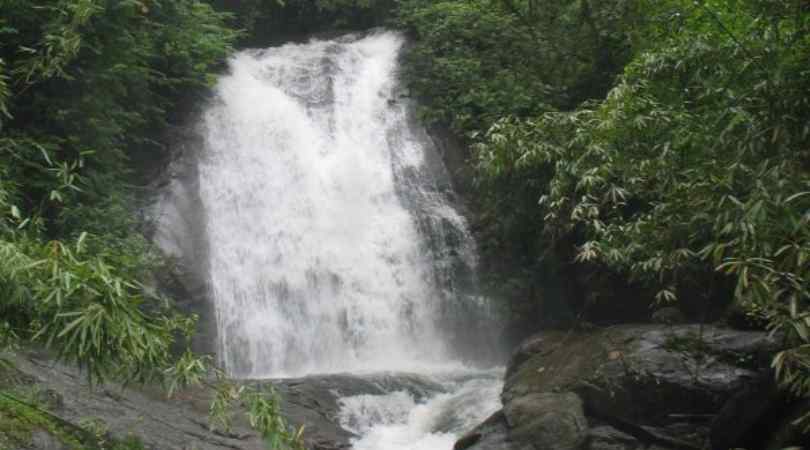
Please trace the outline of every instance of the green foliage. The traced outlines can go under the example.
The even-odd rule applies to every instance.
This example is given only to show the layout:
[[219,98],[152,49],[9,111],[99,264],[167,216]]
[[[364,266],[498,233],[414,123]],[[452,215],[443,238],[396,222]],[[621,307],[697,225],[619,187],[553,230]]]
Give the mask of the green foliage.
[[235,27],[245,31],[242,44],[266,46],[269,42],[282,42],[286,40],[305,38],[314,33],[321,33],[334,30],[360,30],[381,25],[395,4],[395,0],[244,0],[236,2],[229,0],[208,0],[218,10],[227,11],[233,14],[232,22]]
[[797,395],[810,395],[810,202],[810,100],[810,72],[806,63],[810,57],[810,10],[804,2],[787,0],[765,2],[760,0],[690,2],[673,0],[645,5],[651,20],[634,34],[635,56],[605,100],[589,102],[570,112],[549,112],[530,119],[506,118],[492,126],[476,155],[482,175],[496,179],[518,171],[550,174],[539,199],[544,218],[536,223],[552,241],[574,237],[578,245],[576,261],[597,263],[657,289],[660,302],[701,291],[705,302],[729,295],[752,314],[767,318],[771,328],[785,338],[788,348],[772,360],[779,379]]
[[245,400],[248,408],[247,414],[250,423],[253,428],[260,432],[271,450],[304,450],[303,433],[304,429],[303,425],[297,431],[289,426],[281,413],[279,396],[272,388],[267,393],[259,388],[248,393]]
[[263,386],[259,385],[251,386],[234,383],[225,379],[222,373],[218,372],[218,381],[215,385],[216,393],[210,405],[209,412],[209,420],[212,429],[219,429],[227,432],[232,428],[233,414],[240,405],[252,428],[259,432],[270,450],[305,450],[303,435],[304,428],[294,429],[286,421],[280,409],[280,402],[277,392],[270,386]]
[[[208,355],[202,356],[197,355],[188,350],[176,361],[175,365],[167,368],[164,373],[166,384],[166,388],[168,397],[172,397],[178,390],[191,386],[197,386],[201,385],[209,373],[212,363],[212,357]],[[189,333],[192,331],[193,323],[188,323],[184,330]]]
[[465,134],[484,129],[505,115],[532,116],[555,107],[571,107],[586,98],[602,95],[626,58],[628,36],[626,30],[634,14],[634,2],[621,0],[594,2],[583,0],[575,2],[543,2],[531,0],[495,0],[445,1],[405,0],[400,3],[398,22],[416,36],[417,42],[409,53],[406,76],[415,95],[427,101],[426,118],[451,124],[456,131]]
[[32,240],[0,243],[0,254],[11,263],[0,269],[0,280],[6,291],[3,307],[14,321],[13,325],[34,340],[41,340],[57,350],[61,357],[86,368],[91,378],[102,378],[107,375],[119,375],[130,380],[147,381],[154,376],[154,370],[170,365],[169,347],[174,340],[172,334],[188,325],[183,319],[164,312],[148,312],[142,309],[146,300],[139,285],[123,276],[99,256],[87,256],[82,245],[86,235],[81,235],[74,248],[57,241],[52,241],[44,245]]
[[10,97],[10,90],[8,84],[8,75],[5,73],[6,69],[4,61],[0,58],[0,130],[2,130],[2,125],[5,120],[10,117],[7,105]]
[[409,86],[417,97],[428,99],[429,108],[422,112],[429,121],[444,121],[451,124],[458,131],[465,133],[486,125],[502,115],[519,112],[530,114],[538,112],[544,106],[535,95],[551,90],[538,75],[543,72],[536,70],[542,62],[526,57],[531,55],[527,48],[534,45],[527,37],[529,32],[521,24],[518,18],[496,7],[489,1],[475,1],[463,2],[451,1],[433,2],[411,1],[403,4],[400,14],[402,23],[416,34],[418,44],[408,53],[409,63],[406,67]]
[[85,367],[90,378],[121,377],[129,381],[161,380],[173,366],[171,347],[194,323],[172,312],[166,300],[150,294],[140,283],[161,261],[137,232],[134,208],[137,204],[132,186],[132,162],[160,157],[163,148],[153,139],[171,118],[169,110],[185,96],[207,87],[237,35],[223,24],[226,17],[199,0],[162,1],[62,0],[51,2],[1,0],[0,27],[0,253],[5,263],[0,270],[0,281],[3,340],[37,340],[48,344],[64,359]]
[[43,431],[54,437],[57,441],[72,449],[94,449],[99,448],[89,435],[79,428],[74,427],[67,423],[63,422],[40,409],[17,398],[14,393],[0,391],[0,449],[7,449],[30,448],[33,431]]
[[76,426],[52,415],[37,405],[20,399],[16,393],[0,391],[0,449],[10,449],[33,448],[33,432],[46,433],[66,448],[77,450],[144,450],[143,443],[135,437],[130,436],[122,440],[114,440],[109,437],[107,427],[103,420],[96,418],[85,418],[79,421],[80,426]]

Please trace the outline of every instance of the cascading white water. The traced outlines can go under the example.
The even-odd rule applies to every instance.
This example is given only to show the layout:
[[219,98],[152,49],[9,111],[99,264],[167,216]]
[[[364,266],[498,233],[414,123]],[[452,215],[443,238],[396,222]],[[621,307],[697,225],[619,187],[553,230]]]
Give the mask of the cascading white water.
[[[220,358],[231,375],[243,378],[277,378],[317,373],[394,371],[417,372],[434,377],[445,388],[421,404],[401,391],[382,396],[348,397],[341,400],[343,426],[361,435],[356,449],[450,449],[453,438],[497,408],[499,380],[488,371],[473,377],[460,360],[482,355],[492,342],[485,302],[475,294],[475,248],[465,221],[448,200],[449,178],[424,130],[413,119],[413,106],[397,86],[398,54],[405,40],[396,33],[378,31],[367,35],[241,52],[230,59],[230,73],[220,79],[200,127],[202,150],[195,156],[194,186],[179,193],[196,190],[203,218],[202,229],[192,233],[206,250],[190,252],[188,243],[162,242],[164,249],[183,255],[204,272],[215,308]],[[170,221],[185,216],[182,227],[188,227],[188,218],[174,200]],[[178,240],[166,233],[158,241]]]
[[[443,295],[437,281],[436,265],[417,220],[426,215],[450,224],[464,238],[457,249],[473,264],[465,222],[431,185],[419,185],[420,176],[407,182],[407,170],[422,173],[425,164],[424,141],[407,121],[408,102],[397,98],[397,57],[404,40],[395,33],[378,33],[356,41],[320,41],[238,54],[231,62],[231,73],[218,83],[216,103],[205,113],[205,154],[199,166],[200,195],[205,211],[209,250],[210,283],[216,307],[221,351],[227,370],[238,376],[255,378],[341,371],[406,370],[443,363],[452,356],[439,329]],[[407,208],[406,203],[420,204],[426,214]]]

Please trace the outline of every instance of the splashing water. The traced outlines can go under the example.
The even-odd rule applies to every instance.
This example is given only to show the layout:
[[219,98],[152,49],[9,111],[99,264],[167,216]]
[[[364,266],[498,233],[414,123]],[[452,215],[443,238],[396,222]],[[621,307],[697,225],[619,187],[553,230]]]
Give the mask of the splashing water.
[[461,435],[480,423],[500,407],[500,395],[502,370],[493,370],[484,372],[473,372],[438,375],[433,378],[445,386],[446,391],[419,403],[410,392],[398,391],[383,395],[362,395],[342,398],[341,403],[341,426],[361,436],[354,443],[353,450],[450,450]]

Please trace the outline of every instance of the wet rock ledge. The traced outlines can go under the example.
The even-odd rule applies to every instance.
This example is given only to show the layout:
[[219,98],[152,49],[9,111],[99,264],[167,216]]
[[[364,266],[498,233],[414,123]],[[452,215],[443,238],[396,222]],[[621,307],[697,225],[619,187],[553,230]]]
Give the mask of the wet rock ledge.
[[[209,405],[214,393],[213,388],[204,386],[183,390],[168,400],[163,389],[140,386],[123,386],[113,383],[91,386],[87,382],[86,376],[74,367],[56,362],[52,356],[37,350],[22,350],[12,354],[0,354],[0,450],[72,450],[89,449],[132,450],[266,450],[266,445],[238,411],[234,411],[234,428],[228,432],[210,430],[208,418]],[[341,427],[339,399],[344,396],[384,394],[393,391],[407,391],[418,400],[443,391],[443,387],[418,374],[382,374],[362,376],[336,374],[244,383],[272,384],[279,394],[284,415],[293,427],[305,426],[305,442],[309,450],[348,450],[355,435]]]
[[503,409],[456,442],[454,450],[683,450],[744,448],[751,449],[777,449],[808,444],[808,440],[791,422],[810,406],[807,402],[791,400],[779,392],[768,369],[770,357],[778,347],[778,342],[765,333],[742,331],[706,325],[622,325],[589,332],[545,332],[529,338],[514,353],[509,364],[502,396]]

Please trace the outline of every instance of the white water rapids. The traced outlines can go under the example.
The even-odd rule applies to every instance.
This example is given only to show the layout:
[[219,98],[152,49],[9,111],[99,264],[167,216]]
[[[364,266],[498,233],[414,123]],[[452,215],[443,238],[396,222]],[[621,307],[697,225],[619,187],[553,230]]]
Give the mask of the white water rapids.
[[345,428],[361,436],[353,445],[353,450],[451,450],[460,436],[482,422],[491,414],[500,408],[501,370],[471,372],[465,377],[459,377],[460,373],[445,376],[434,374],[433,379],[439,382],[448,390],[444,393],[439,393],[422,402],[417,401],[412,394],[402,391],[395,391],[383,396],[361,395],[343,398],[340,421]]
[[443,388],[420,400],[405,391],[341,398],[340,425],[359,436],[354,443],[355,450],[450,450],[458,436],[499,408],[500,373],[470,369],[467,362],[488,357],[494,341],[487,303],[476,294],[475,267],[476,250],[464,219],[452,205],[449,178],[426,133],[413,118],[413,104],[402,95],[397,72],[403,37],[392,32],[375,32],[366,35],[240,52],[230,60],[230,73],[220,79],[201,125],[201,145],[196,164],[197,186],[203,221],[200,232],[206,252],[195,251],[195,263],[205,268],[209,294],[214,303],[219,358],[233,377],[262,379],[332,373],[408,372],[428,375]]

